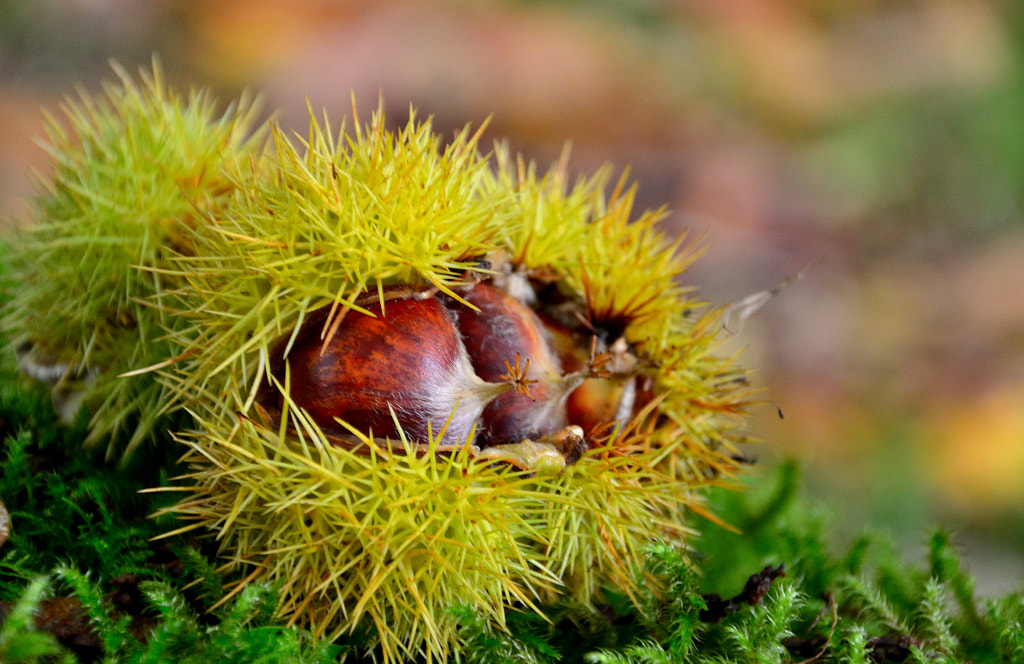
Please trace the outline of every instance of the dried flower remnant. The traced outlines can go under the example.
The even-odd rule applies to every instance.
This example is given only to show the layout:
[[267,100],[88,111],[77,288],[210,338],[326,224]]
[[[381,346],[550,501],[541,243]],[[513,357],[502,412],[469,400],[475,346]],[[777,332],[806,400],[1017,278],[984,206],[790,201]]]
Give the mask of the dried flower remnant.
[[710,593],[702,596],[708,607],[700,612],[700,620],[712,623],[719,622],[729,614],[738,610],[744,604],[751,606],[759,604],[767,594],[775,580],[786,576],[784,570],[786,565],[780,564],[776,566],[767,565],[760,572],[750,575],[741,592],[728,600],[724,600],[716,593]]
[[11,528],[10,515],[2,501],[0,501],[0,547],[2,547],[9,537],[11,533]]

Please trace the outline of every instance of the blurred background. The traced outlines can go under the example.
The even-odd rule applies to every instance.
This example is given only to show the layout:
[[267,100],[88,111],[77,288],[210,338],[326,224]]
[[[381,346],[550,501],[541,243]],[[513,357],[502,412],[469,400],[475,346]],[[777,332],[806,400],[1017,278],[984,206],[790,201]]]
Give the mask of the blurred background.
[[1017,0],[727,0],[478,0],[421,2],[301,0],[5,0],[0,3],[0,217],[5,228],[28,219],[31,168],[46,173],[48,159],[32,139],[42,134],[40,108],[55,109],[77,84],[92,91],[112,76],[111,57],[134,71],[158,55],[170,80],[180,87],[211,86],[223,101],[246,89],[263,92],[265,104],[287,126],[304,132],[309,104],[338,123],[351,114],[353,92],[364,120],[381,98],[392,125],[404,122],[412,105],[444,134],[491,116],[487,141],[506,137],[514,148],[545,167],[571,142],[571,170],[586,173],[609,161],[637,181],[640,208],[669,206],[668,230],[706,233],[708,251],[688,276],[706,300],[724,305],[803,273],[803,278],[778,293],[729,343],[748,347],[745,358],[771,403],[753,410],[751,434],[766,442],[752,450],[765,464],[792,455],[804,461],[811,496],[837,510],[839,531],[888,530],[913,554],[920,552],[928,525],[945,524],[956,532],[984,593],[1019,587],[1024,573],[1024,5]]

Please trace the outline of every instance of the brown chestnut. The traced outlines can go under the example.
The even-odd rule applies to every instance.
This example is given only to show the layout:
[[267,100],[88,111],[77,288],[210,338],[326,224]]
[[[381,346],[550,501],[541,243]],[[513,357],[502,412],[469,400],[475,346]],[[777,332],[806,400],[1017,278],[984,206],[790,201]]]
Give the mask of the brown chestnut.
[[496,396],[515,388],[515,381],[490,384],[480,379],[474,371],[449,311],[433,296],[421,294],[364,305],[370,315],[350,311],[336,328],[328,331],[329,308],[312,313],[303,323],[286,358],[279,349],[270,369],[283,384],[285,361],[288,365],[291,400],[306,411],[326,433],[347,436],[351,433],[340,421],[365,434],[396,439],[400,431],[411,440],[425,443],[431,435],[442,444],[454,445],[467,442],[486,404]]
[[[390,287],[380,296],[365,296],[356,303],[365,311],[340,313],[328,306],[308,315],[297,332],[283,340],[272,354],[270,371],[277,383],[289,385],[290,397],[337,444],[347,444],[365,436],[395,439],[402,436],[419,445],[433,439],[442,445],[513,446],[490,457],[526,466],[539,459],[536,444],[554,449],[567,464],[575,462],[587,441],[596,439],[616,421],[628,417],[634,404],[634,357],[622,339],[600,354],[596,337],[540,317],[528,304],[489,281],[480,281],[458,290],[457,297],[403,287]],[[284,406],[280,393],[268,387],[261,392],[261,405],[273,419]]]
[[548,436],[568,427],[565,402],[567,396],[583,380],[574,376],[563,378],[559,358],[553,351],[545,326],[529,306],[487,282],[479,282],[462,295],[476,310],[463,306],[457,309],[457,324],[476,373],[485,381],[500,381],[507,370],[506,360],[511,357],[523,357],[529,362],[525,377],[531,383],[528,396],[522,391],[508,392],[497,397],[484,407],[479,437],[481,446],[511,443]]

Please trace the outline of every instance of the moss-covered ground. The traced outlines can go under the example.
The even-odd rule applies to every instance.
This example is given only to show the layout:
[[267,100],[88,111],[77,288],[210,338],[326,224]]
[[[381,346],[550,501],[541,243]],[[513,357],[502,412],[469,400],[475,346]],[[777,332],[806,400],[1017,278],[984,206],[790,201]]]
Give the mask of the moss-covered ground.
[[[532,612],[511,615],[504,633],[462,606],[449,607],[460,624],[467,660],[483,662],[942,662],[1024,662],[1024,594],[1018,580],[1008,579],[1006,595],[980,601],[947,532],[920,533],[929,540],[925,560],[906,561],[883,536],[868,534],[839,546],[829,529],[830,516],[801,496],[799,464],[787,463],[772,469],[758,469],[745,491],[714,493],[710,504],[738,533],[701,521],[702,534],[687,552],[652,541],[648,558],[649,592],[632,600],[610,587],[591,605],[570,604],[546,607],[547,621]],[[0,383],[0,497],[10,517],[10,535],[0,548],[0,601],[5,619],[0,631],[0,661],[10,664],[36,662],[315,662],[358,661],[373,633],[354,633],[335,643],[316,642],[300,630],[274,621],[275,589],[254,584],[227,600],[211,542],[198,539],[152,539],[171,525],[149,517],[170,497],[139,490],[166,483],[175,472],[173,457],[141,459],[129,469],[113,470],[80,448],[86,427],[59,425],[45,392],[24,385],[8,362]]]

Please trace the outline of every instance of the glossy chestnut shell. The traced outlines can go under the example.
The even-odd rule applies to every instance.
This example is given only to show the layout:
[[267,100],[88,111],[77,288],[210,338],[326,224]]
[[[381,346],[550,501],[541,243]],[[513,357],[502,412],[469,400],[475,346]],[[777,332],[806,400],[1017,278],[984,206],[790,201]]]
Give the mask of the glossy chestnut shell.
[[[370,315],[350,311],[325,345],[327,309],[318,310],[304,322],[288,355],[290,395],[294,403],[307,411],[324,431],[345,435],[351,433],[337,421],[342,420],[360,432],[398,439],[398,424],[406,436],[415,440],[428,440],[428,423],[435,437],[452,414],[455,400],[466,383],[473,383],[472,369],[449,313],[435,297],[395,299],[365,306]],[[461,442],[467,438],[475,418],[455,417],[444,432],[442,442]],[[276,358],[271,370],[283,381],[284,358]]]
[[[525,440],[552,439],[571,425],[579,425],[589,434],[622,413],[616,397],[622,390],[593,384],[603,380],[586,373],[586,356],[592,351],[566,352],[565,344],[579,343],[583,335],[560,332],[555,340],[549,327],[530,306],[488,281],[477,281],[458,291],[458,297],[399,287],[386,292],[385,297],[365,298],[358,303],[367,312],[348,311],[339,323],[330,306],[308,314],[284,355],[291,335],[286,336],[272,353],[270,371],[277,382],[288,387],[291,403],[304,410],[323,431],[335,439],[351,440],[365,435],[396,440],[403,436],[417,444],[433,439],[444,445],[474,444],[481,447],[515,444]],[[285,403],[277,389],[262,389],[260,403],[272,417],[281,413]],[[574,372],[564,375],[563,358]]]
[[505,360],[519,356],[529,361],[528,380],[537,382],[529,386],[530,396],[514,391],[499,395],[484,408],[479,436],[480,445],[493,445],[550,435],[569,425],[564,405],[564,396],[559,392],[562,375],[560,361],[553,351],[544,325],[536,314],[525,304],[500,290],[488,282],[480,282],[464,295],[465,300],[477,308],[462,307],[457,310],[457,323],[475,371],[484,381],[497,382],[506,371]]

